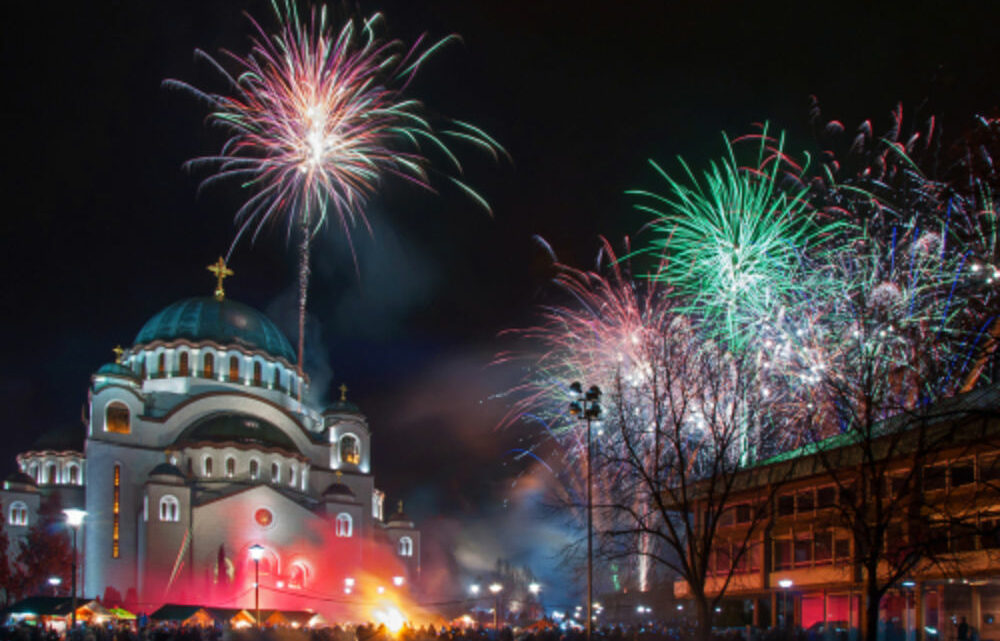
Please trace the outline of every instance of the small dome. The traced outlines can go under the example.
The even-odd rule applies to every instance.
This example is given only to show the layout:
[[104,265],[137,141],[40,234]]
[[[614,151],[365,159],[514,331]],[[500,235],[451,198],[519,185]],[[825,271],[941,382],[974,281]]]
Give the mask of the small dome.
[[296,361],[295,353],[289,341],[273,322],[262,313],[246,305],[227,299],[220,300],[210,297],[197,297],[179,301],[158,312],[141,329],[135,339],[135,345],[150,343],[157,340],[168,341],[176,339],[185,339],[193,341],[212,341],[223,345],[234,344],[264,351],[273,356],[283,358],[290,363]]
[[170,463],[165,462],[159,464],[153,468],[149,474],[150,477],[155,476],[165,476],[178,477],[184,480],[185,476],[179,468]]
[[23,472],[19,471],[14,471],[6,477],[4,485],[8,487],[12,485],[22,485],[32,487],[37,487],[37,484],[34,478]]
[[113,376],[130,379],[131,380],[138,380],[139,377],[128,367],[119,363],[106,363],[97,370],[96,374],[100,375]]
[[349,401],[343,400],[339,400],[327,406],[323,411],[323,415],[332,414],[351,413],[360,414],[361,412],[359,407],[355,404]]
[[209,442],[216,443],[237,443],[255,445],[272,448],[277,448],[293,452],[299,452],[289,436],[276,426],[260,418],[246,414],[230,412],[224,412],[211,415],[188,427],[177,439],[176,444]]
[[35,440],[32,446],[28,451],[70,451],[83,452],[85,431],[82,426],[69,425],[44,432]]
[[335,497],[340,496],[352,499],[354,499],[355,495],[349,487],[339,482],[335,482],[326,489],[323,494],[324,497]]

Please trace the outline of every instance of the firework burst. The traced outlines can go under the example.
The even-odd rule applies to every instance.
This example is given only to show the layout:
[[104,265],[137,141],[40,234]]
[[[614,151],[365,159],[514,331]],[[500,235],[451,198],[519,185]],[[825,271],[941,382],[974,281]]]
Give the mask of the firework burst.
[[305,304],[308,285],[310,239],[332,216],[350,243],[350,230],[359,222],[366,225],[363,207],[388,175],[433,191],[429,174],[431,153],[443,157],[450,168],[447,179],[489,212],[486,201],[457,177],[463,168],[449,144],[454,141],[470,144],[496,157],[503,152],[498,144],[478,128],[455,120],[438,130],[424,114],[422,103],[406,96],[406,89],[427,58],[452,38],[428,44],[422,35],[411,46],[381,37],[382,15],[346,21],[338,33],[328,21],[325,7],[312,9],[307,20],[301,19],[294,3],[288,0],[283,5],[273,4],[280,28],[272,35],[250,17],[254,31],[248,56],[222,52],[237,71],[230,73],[225,66],[200,50],[197,55],[210,63],[228,82],[229,94],[207,93],[181,81],[169,80],[166,84],[194,92],[211,106],[210,120],[231,133],[218,154],[189,161],[193,167],[206,165],[216,171],[202,185],[233,178],[254,191],[235,215],[239,230],[232,246],[249,231],[254,239],[268,223],[283,223],[289,236],[300,234],[300,272],[299,365],[302,361]]

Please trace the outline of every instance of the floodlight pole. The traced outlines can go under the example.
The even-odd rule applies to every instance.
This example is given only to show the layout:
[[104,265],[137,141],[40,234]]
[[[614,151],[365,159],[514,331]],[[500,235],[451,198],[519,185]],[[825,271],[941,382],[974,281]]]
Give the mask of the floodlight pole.
[[587,606],[586,641],[592,641],[593,613],[593,508],[592,485],[592,421],[600,416],[601,410],[600,404],[601,392],[597,386],[591,386],[584,395],[581,383],[575,382],[571,384],[570,389],[577,397],[569,404],[570,414],[586,422],[587,512]]

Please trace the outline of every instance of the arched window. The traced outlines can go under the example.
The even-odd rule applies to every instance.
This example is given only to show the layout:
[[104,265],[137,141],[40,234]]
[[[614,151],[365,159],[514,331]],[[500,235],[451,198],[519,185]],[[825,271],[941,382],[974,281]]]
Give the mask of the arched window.
[[211,353],[205,353],[203,360],[203,366],[202,373],[205,378],[214,378],[214,355]]
[[8,523],[13,526],[28,526],[28,509],[25,503],[17,500],[10,505]]
[[297,561],[292,563],[289,574],[288,587],[294,589],[301,589],[305,586],[310,574],[309,569],[306,564],[300,561]]
[[342,462],[356,465],[360,463],[361,453],[360,442],[358,438],[351,434],[344,434],[340,440],[340,456]]
[[125,434],[130,434],[130,412],[128,408],[124,403],[113,401],[106,406],[105,413],[105,431],[114,433]]
[[249,464],[249,475],[252,480],[257,480],[259,476],[259,463],[256,459],[252,459]]
[[281,381],[281,372],[279,368],[275,366],[273,376],[273,388],[277,390],[282,390]]
[[72,485],[80,485],[79,474],[79,467],[74,463],[72,463],[67,466],[67,471],[68,483]]
[[140,376],[141,379],[147,379],[147,367],[146,358],[144,355],[141,357]]
[[260,361],[254,361],[253,366],[253,384],[256,386],[261,386],[262,382],[262,367]]
[[271,479],[273,483],[280,483],[280,464],[277,462],[273,462],[271,468],[271,475],[272,479]]
[[161,352],[158,357],[157,373],[158,377],[164,377],[166,374],[166,357],[164,352]]
[[413,542],[411,538],[406,536],[400,538],[398,546],[399,548],[399,555],[405,557],[411,557],[413,553]]
[[351,516],[346,513],[339,513],[336,518],[336,525],[335,529],[337,537],[351,537],[352,535],[353,524]]
[[50,462],[45,465],[45,482],[49,484],[58,484],[57,468],[56,463]]
[[187,462],[187,474],[189,477],[194,476],[193,465],[193,459],[188,457]]
[[203,463],[203,475],[206,477],[211,477],[213,474],[213,460],[211,456],[205,456]]
[[236,468],[236,460],[232,457],[228,457],[225,462],[225,472],[227,477],[231,478],[235,476]]
[[229,364],[229,377],[230,381],[238,381],[239,377],[239,357],[235,355],[230,357]]
[[180,353],[179,362],[178,375],[184,377],[189,376],[189,353],[185,351]]
[[180,508],[178,499],[172,495],[165,495],[160,499],[159,506],[159,520],[166,522],[175,522],[179,521],[180,513]]

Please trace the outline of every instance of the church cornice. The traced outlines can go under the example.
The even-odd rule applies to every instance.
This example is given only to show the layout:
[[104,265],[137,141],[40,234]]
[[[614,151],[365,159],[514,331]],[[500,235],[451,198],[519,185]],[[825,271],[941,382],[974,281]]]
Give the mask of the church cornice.
[[307,373],[300,374],[296,365],[284,358],[261,349],[247,346],[238,341],[223,344],[212,340],[193,341],[185,338],[178,338],[167,341],[159,339],[145,343],[137,343],[124,352],[125,357],[132,357],[143,351],[154,351],[159,348],[172,349],[182,346],[192,349],[199,349],[205,347],[211,347],[219,351],[238,351],[244,355],[252,357],[258,356],[266,360],[280,363],[302,378],[307,384],[311,381]]

